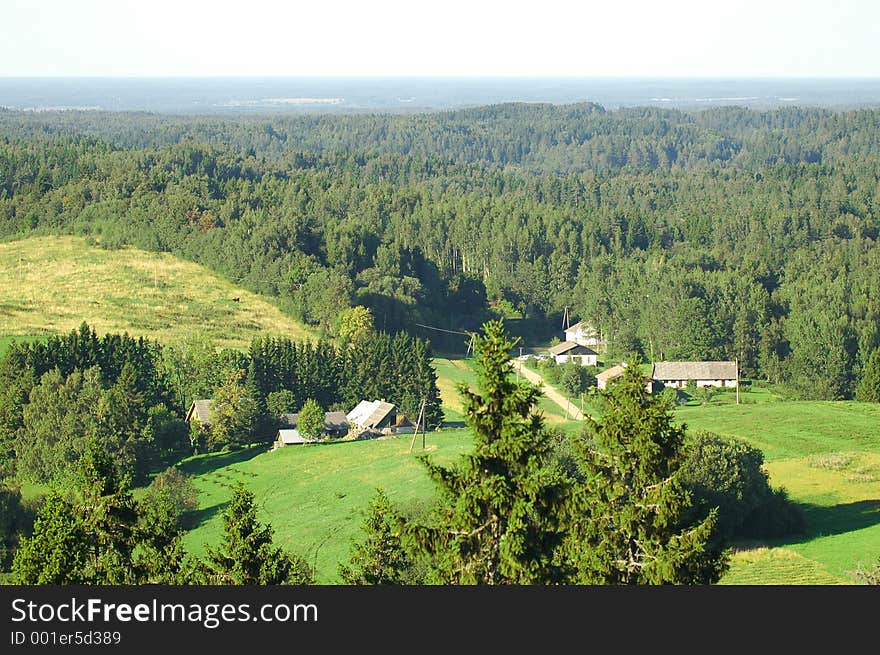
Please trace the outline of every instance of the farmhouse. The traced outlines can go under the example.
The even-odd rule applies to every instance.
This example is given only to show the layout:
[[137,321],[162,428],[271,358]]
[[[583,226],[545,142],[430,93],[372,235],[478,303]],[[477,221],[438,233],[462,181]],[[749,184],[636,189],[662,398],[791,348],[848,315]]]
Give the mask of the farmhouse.
[[738,383],[738,371],[736,361],[668,362],[655,362],[652,377],[667,386],[682,388],[686,386],[689,381],[693,380],[698,387],[736,387]]
[[565,337],[566,341],[573,342],[579,345],[586,346],[598,346],[600,343],[600,338],[598,330],[588,323],[581,321],[565,329]]
[[210,422],[211,408],[213,401],[212,399],[200,399],[192,402],[185,419],[186,423],[191,424],[194,420],[202,427],[206,428],[210,426]]
[[[299,445],[312,442],[300,434],[297,428],[298,422],[298,414],[286,414],[281,417],[286,423],[287,427],[279,429],[276,436],[275,446],[278,447],[289,445]],[[337,437],[341,437],[348,433],[350,427],[344,412],[327,412],[324,416],[324,436]]]
[[589,347],[570,341],[565,341],[550,348],[549,353],[558,364],[563,364],[570,359],[577,361],[584,366],[588,365],[593,366],[597,365],[598,357],[597,353]]
[[612,367],[596,375],[597,387],[599,389],[606,389],[608,384],[608,383],[620,378],[623,374],[627,363],[622,363]]
[[[602,390],[607,389],[608,385],[619,379],[623,374],[627,365],[626,361],[619,364],[603,371],[596,376],[597,384],[597,388]],[[654,380],[648,376],[643,376],[643,380],[645,384],[645,391],[649,394],[653,393],[654,387]]]
[[378,432],[385,434],[402,433],[409,433],[413,431],[413,426],[406,418],[399,414],[395,405],[381,400],[368,401],[363,400],[345,416],[350,425],[360,430]]

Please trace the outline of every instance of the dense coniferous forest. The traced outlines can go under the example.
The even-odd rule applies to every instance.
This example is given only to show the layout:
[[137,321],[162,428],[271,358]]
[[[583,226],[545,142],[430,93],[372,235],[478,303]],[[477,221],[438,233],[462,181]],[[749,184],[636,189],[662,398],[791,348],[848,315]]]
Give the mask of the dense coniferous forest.
[[[441,423],[442,413],[429,344],[402,331],[394,335],[370,332],[358,337],[356,344],[298,343],[285,338],[255,339],[247,353],[231,349],[218,350],[203,341],[175,347],[127,335],[107,334],[99,337],[85,322],[79,329],[35,343],[13,343],[0,362],[0,479],[7,476],[38,483],[67,483],[91,440],[123,475],[142,483],[152,474],[195,452],[235,448],[273,440],[282,414],[298,412],[309,399],[324,409],[333,408],[348,411],[363,399],[386,398],[415,420],[424,399],[424,424],[433,429]],[[210,433],[183,422],[191,401],[212,398],[217,406],[220,397],[233,398],[230,422],[216,416]]]
[[439,341],[444,335],[421,326],[470,331],[491,315],[536,319],[557,325],[564,310],[601,328],[613,357],[637,353],[648,359],[738,359],[745,375],[785,384],[797,397],[821,399],[853,398],[880,340],[880,250],[876,247],[880,226],[880,110],[836,111],[794,107],[764,112],[729,107],[693,112],[641,108],[607,111],[597,105],[508,104],[430,114],[212,118],[130,113],[0,111],[0,237],[11,238],[50,233],[84,234],[109,249],[127,245],[173,253],[205,265],[240,284],[271,297],[296,316],[336,337],[342,309],[360,304],[372,310],[378,330],[410,332]]

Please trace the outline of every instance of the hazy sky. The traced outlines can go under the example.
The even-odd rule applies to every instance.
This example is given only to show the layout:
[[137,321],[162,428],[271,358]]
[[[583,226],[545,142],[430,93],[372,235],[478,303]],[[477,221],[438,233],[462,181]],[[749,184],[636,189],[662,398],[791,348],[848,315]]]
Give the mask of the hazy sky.
[[313,75],[690,76],[819,76],[880,77],[880,0],[608,0],[594,1],[528,0],[330,0],[271,2],[267,0],[0,0],[0,76],[309,76]]

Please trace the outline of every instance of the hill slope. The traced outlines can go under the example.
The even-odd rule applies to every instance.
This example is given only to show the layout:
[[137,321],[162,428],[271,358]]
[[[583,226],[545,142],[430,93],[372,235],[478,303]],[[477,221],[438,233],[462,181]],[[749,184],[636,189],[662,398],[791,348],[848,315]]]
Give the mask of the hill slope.
[[[792,499],[805,511],[808,533],[765,543],[739,544],[721,584],[854,584],[853,570],[873,564],[880,552],[880,441],[865,439],[867,434],[880,434],[880,415],[876,406],[863,403],[777,402],[680,408],[677,418],[694,427],[736,436],[764,449],[771,485],[786,487]],[[383,487],[394,501],[409,509],[427,506],[435,489],[414,456],[421,451],[420,443],[410,452],[411,437],[405,436],[382,440],[287,448],[263,454],[259,448],[239,453],[198,456],[182,464],[201,491],[197,525],[186,537],[187,548],[201,553],[205,543],[217,544],[222,530],[220,514],[235,482],[242,482],[256,494],[262,520],[272,523],[279,544],[307,556],[317,566],[319,583],[338,583],[337,564],[349,558],[351,539],[362,539],[361,521],[376,487]],[[446,463],[469,451],[473,444],[470,430],[444,430],[426,435],[430,455]],[[812,436],[808,441],[794,438],[799,434]]]
[[315,335],[310,329],[285,315],[276,307],[254,294],[239,288],[199,265],[181,260],[166,253],[151,253],[135,249],[103,250],[75,237],[36,237],[0,244],[0,276],[8,282],[0,287],[0,336],[27,336],[67,331],[86,321],[100,333],[123,332],[153,338],[166,343],[177,342],[194,333],[210,337],[220,346],[246,347],[254,336],[265,334],[285,335],[293,339],[312,339]]

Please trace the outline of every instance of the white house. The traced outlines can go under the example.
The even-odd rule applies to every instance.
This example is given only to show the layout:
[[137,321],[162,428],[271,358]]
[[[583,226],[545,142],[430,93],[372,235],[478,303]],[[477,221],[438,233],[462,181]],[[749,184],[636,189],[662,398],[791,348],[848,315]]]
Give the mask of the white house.
[[577,361],[584,366],[597,366],[598,356],[596,352],[587,346],[572,342],[567,341],[556,345],[549,349],[550,354],[558,364],[563,364],[570,359]]
[[737,363],[733,361],[709,361],[687,362],[664,361],[654,363],[652,377],[667,386],[678,388],[686,387],[688,381],[693,380],[698,387],[738,387],[738,374]]
[[565,341],[572,342],[584,346],[598,346],[600,343],[600,336],[598,330],[588,323],[581,321],[565,329]]

